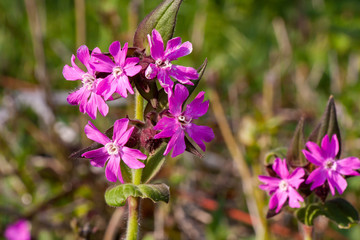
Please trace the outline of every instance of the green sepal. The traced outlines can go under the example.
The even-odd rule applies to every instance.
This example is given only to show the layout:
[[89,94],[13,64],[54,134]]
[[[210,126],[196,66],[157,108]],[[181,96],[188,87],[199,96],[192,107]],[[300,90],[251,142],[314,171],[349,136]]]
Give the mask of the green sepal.
[[303,149],[305,149],[304,127],[304,118],[301,118],[297,126],[293,137],[289,148],[287,152],[286,159],[288,164],[292,167],[303,167],[308,164],[308,162],[305,158],[304,154],[302,152]]
[[321,121],[313,131],[310,135],[309,140],[309,141],[316,142],[320,147],[323,137],[327,134],[331,140],[332,135],[336,133],[339,143],[339,151],[336,158],[340,158],[341,152],[341,137],[337,119],[336,110],[335,104],[333,96],[330,96],[326,109],[322,117]]
[[105,200],[108,205],[114,207],[119,207],[124,206],[126,201],[128,197],[133,196],[131,197],[150,198],[153,202],[157,202],[162,201],[168,203],[170,194],[169,187],[165,184],[161,184],[143,184],[139,185],[129,184],[123,184],[107,189],[105,193]]
[[165,151],[167,144],[165,143],[163,143],[161,147],[158,148],[155,152],[155,153],[148,157],[148,158],[145,163],[145,167],[143,168],[141,181],[142,183],[146,183],[150,181],[160,170],[162,166],[165,161],[165,156],[163,155]]
[[132,172],[130,168],[123,162],[125,161],[120,161],[120,168],[122,176],[123,179],[125,183],[131,183],[132,181]]
[[308,205],[299,209],[295,212],[295,215],[298,220],[304,224],[308,226],[312,226],[314,223],[314,219],[319,216],[322,215],[324,215],[323,209],[323,205],[319,203],[311,203],[313,204],[308,204]]
[[354,225],[359,223],[359,215],[357,211],[349,202],[342,198],[337,198],[326,201],[324,205],[324,215],[337,224],[339,228],[345,228],[347,229]]
[[156,29],[161,35],[164,42],[165,43],[172,38],[174,31],[178,11],[183,0],[164,0],[161,4],[150,13],[144,19],[139,25],[135,33],[133,45],[140,48],[148,48],[148,44],[147,35],[151,33],[153,29]]

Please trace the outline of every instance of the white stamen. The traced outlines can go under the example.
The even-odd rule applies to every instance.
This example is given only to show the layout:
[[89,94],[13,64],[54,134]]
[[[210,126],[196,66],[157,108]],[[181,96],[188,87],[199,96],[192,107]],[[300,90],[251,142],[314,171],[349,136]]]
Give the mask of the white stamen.
[[279,189],[283,191],[287,191],[289,185],[287,181],[283,180],[279,183]]
[[95,77],[92,75],[88,73],[84,73],[86,74],[83,74],[82,78],[82,82],[85,87],[89,90],[92,90],[94,87]]
[[121,67],[117,66],[113,68],[113,72],[112,73],[114,77],[117,77],[123,73],[123,69]]
[[335,160],[330,158],[326,160],[324,165],[325,169],[327,169],[335,171],[337,167],[337,164]]
[[119,153],[119,148],[114,142],[110,142],[105,145],[105,149],[106,149],[109,155],[114,155]]

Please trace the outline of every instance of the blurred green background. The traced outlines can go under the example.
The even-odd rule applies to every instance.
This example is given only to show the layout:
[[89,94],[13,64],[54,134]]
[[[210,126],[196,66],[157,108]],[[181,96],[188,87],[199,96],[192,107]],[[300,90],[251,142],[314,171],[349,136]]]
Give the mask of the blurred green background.
[[[343,156],[360,156],[360,137],[359,72],[360,64],[360,2],[356,0],[295,0],[185,0],[180,9],[174,35],[193,43],[193,53],[177,61],[180,65],[199,67],[207,56],[209,64],[197,91],[205,90],[213,108],[198,123],[209,125],[214,129],[216,137],[201,160],[187,153],[175,159],[168,159],[156,181],[167,183],[171,189],[171,202],[167,205],[143,201],[142,225],[145,239],[250,239],[259,238],[259,232],[254,231],[249,214],[249,205],[243,192],[246,179],[253,187],[262,218],[267,212],[268,196],[255,188],[259,183],[256,176],[264,173],[263,163],[267,153],[274,148],[288,147],[299,118],[304,117],[306,137],[317,123],[325,108],[330,95],[334,95],[342,137]],[[103,194],[110,185],[105,178],[103,169],[91,167],[87,160],[71,160],[67,157],[73,152],[92,143],[84,137],[83,128],[90,118],[78,112],[78,107],[66,104],[67,93],[76,88],[78,83],[66,81],[61,74],[63,66],[70,63],[70,57],[80,45],[85,44],[91,49],[98,46],[104,52],[114,40],[131,43],[138,23],[162,1],[158,0],[104,0],[100,1],[70,0],[16,0],[0,2],[0,235],[7,225],[21,217],[27,217],[32,223],[32,236],[36,239],[119,239],[124,231],[126,208],[115,209],[105,206]],[[286,212],[267,222],[266,230],[273,239],[299,238],[300,231],[294,219]],[[358,239],[360,227],[356,226],[348,230],[339,230],[334,224],[320,218],[317,222],[317,235],[322,239]],[[128,114],[133,115],[133,99],[115,100],[106,119],[100,115],[94,123],[101,130],[107,129],[115,120]],[[360,210],[360,178],[351,178],[344,197]],[[240,170],[233,146],[238,148],[247,166],[245,173]],[[232,131],[226,132],[226,126]]]

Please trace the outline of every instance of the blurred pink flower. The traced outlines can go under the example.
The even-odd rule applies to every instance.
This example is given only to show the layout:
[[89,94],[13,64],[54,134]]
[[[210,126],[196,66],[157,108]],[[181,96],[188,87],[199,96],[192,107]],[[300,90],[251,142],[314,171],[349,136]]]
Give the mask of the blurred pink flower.
[[90,139],[104,145],[104,147],[86,152],[81,155],[84,157],[89,158],[92,165],[96,167],[104,167],[105,163],[107,162],[105,173],[107,179],[112,182],[116,182],[118,178],[122,184],[124,182],[122,176],[120,169],[120,161],[123,160],[126,165],[133,169],[137,169],[142,168],[145,166],[143,162],[138,161],[137,159],[145,160],[147,156],[137,149],[132,149],[125,146],[133,131],[134,126],[127,130],[128,126],[129,120],[125,118],[117,120],[114,124],[112,140],[102,133],[89,121],[88,125],[85,126],[85,133],[89,139]]
[[330,141],[328,134],[322,139],[321,148],[315,143],[310,141],[306,143],[306,146],[309,151],[303,149],[303,153],[307,159],[309,161],[316,166],[318,166],[309,176],[306,181],[306,184],[313,182],[310,189],[312,190],[324,184],[327,179],[329,186],[332,195],[335,195],[335,187],[339,193],[339,195],[343,193],[347,186],[347,182],[342,175],[360,175],[355,170],[360,168],[360,160],[355,157],[350,157],[339,160],[336,160],[336,156],[339,151],[339,142],[335,133]]
[[16,222],[12,224],[7,226],[4,236],[5,236],[7,240],[29,240],[31,239],[31,235],[30,230],[31,226],[29,222],[28,221],[24,219],[21,219]]
[[155,64],[151,63],[147,68],[145,72],[146,78],[151,79],[157,77],[161,86],[164,88],[165,92],[169,94],[172,90],[174,84],[171,79],[170,76],[174,78],[183,84],[194,85],[190,80],[198,79],[199,76],[195,68],[176,65],[171,64],[171,62],[189,54],[192,52],[192,44],[188,41],[184,43],[181,43],[181,38],[179,37],[174,38],[168,41],[165,51],[164,48],[164,44],[161,35],[155,28],[152,32],[152,37],[148,36],[148,40],[150,47],[151,57],[155,60]]
[[269,209],[274,209],[276,206],[276,214],[280,211],[288,198],[289,200],[289,206],[292,208],[300,208],[300,203],[298,202],[303,202],[304,200],[301,196],[295,189],[299,189],[300,184],[305,180],[301,178],[305,175],[304,169],[300,168],[295,169],[290,175],[287,166],[286,159],[281,160],[280,158],[276,158],[272,166],[272,167],[275,172],[279,177],[263,176],[259,176],[259,180],[266,184],[258,186],[263,190],[268,191],[271,196],[269,203]]

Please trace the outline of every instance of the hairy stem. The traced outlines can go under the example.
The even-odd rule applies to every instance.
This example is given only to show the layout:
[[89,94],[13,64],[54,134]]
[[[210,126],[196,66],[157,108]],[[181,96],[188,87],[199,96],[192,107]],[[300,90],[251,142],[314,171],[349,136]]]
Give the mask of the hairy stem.
[[[138,222],[139,208],[140,198],[130,197],[128,199],[129,212],[128,219],[127,231],[126,240],[136,240],[138,237]],[[144,100],[138,91],[136,91],[135,96],[135,118],[141,121],[143,121]],[[143,169],[132,169],[132,183],[136,185],[137,185],[141,184],[142,170]]]
[[137,240],[138,236],[138,222],[139,202],[140,198],[130,197],[128,198],[129,214],[127,230],[126,240]]

